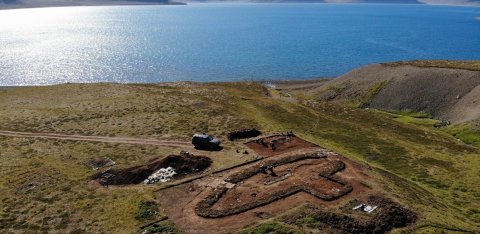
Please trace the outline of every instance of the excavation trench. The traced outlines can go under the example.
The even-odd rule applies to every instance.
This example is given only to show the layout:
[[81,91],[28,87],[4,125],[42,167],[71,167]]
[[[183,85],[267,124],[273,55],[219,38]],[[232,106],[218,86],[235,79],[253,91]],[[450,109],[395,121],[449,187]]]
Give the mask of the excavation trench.
[[96,174],[92,176],[92,179],[97,181],[104,186],[113,185],[121,185],[138,184],[143,182],[152,174],[162,168],[166,168],[171,167],[176,171],[175,178],[189,174],[199,172],[205,170],[212,164],[212,160],[205,156],[197,156],[186,153],[178,155],[170,155],[164,158],[156,158],[151,160],[145,164],[121,169],[110,169]]

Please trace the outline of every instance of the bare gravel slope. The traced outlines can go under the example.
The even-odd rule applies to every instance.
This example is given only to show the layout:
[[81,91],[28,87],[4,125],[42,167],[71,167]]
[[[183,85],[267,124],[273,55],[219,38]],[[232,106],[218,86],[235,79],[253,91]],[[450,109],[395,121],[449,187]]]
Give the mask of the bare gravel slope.
[[417,112],[426,112],[438,118],[445,119],[458,123],[470,121],[480,118],[480,86],[480,71],[447,68],[425,67],[419,67],[408,65],[399,65],[393,66],[376,64],[357,69],[327,83],[316,90],[322,99],[332,101],[351,101],[363,107],[368,107],[386,110],[407,110]]

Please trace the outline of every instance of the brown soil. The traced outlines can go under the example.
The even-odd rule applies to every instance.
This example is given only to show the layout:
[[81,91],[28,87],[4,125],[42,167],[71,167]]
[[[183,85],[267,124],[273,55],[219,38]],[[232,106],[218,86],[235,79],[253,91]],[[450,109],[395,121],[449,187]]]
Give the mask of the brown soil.
[[312,149],[319,148],[315,144],[311,143],[293,135],[283,134],[279,135],[275,135],[263,138],[261,138],[245,143],[248,147],[255,151],[258,154],[264,157],[269,157],[283,154],[299,150]]
[[[231,175],[225,180],[237,183],[233,189],[219,188],[211,192],[202,202],[198,203],[195,210],[198,215],[207,218],[214,218],[223,217],[240,213],[265,205],[300,192],[306,192],[320,199],[331,201],[345,195],[353,189],[349,184],[330,176],[343,169],[346,166],[341,161],[328,159],[319,153],[318,155],[313,154],[299,155],[291,157],[285,157],[289,160],[278,160],[263,163],[251,169],[250,168],[242,172]],[[257,172],[252,175],[251,171]]]
[[[263,219],[274,217],[288,210],[299,206],[307,202],[312,204],[316,207],[334,207],[353,199],[365,199],[372,194],[377,194],[368,186],[364,186],[368,178],[362,166],[330,151],[324,150],[295,136],[293,148],[282,149],[284,153],[278,154],[273,158],[264,159],[254,164],[249,164],[197,180],[187,184],[161,191],[157,194],[158,200],[170,218],[182,233],[230,233],[255,224]],[[260,151],[272,155],[271,151]],[[268,139],[275,139],[280,136],[276,136]],[[299,141],[303,147],[299,147]]]
[[165,191],[157,196],[157,198],[167,213],[170,219],[174,222],[176,227],[183,233],[196,233],[200,234],[209,233],[213,234],[218,233],[231,233],[255,224],[263,219],[276,216],[281,213],[298,206],[308,201],[318,206],[327,206],[331,204],[306,193],[301,192],[274,202],[239,214],[220,218],[204,218],[195,214],[195,205],[209,192],[202,190],[205,188],[192,185],[185,185],[171,190]]
[[256,137],[262,134],[262,132],[254,128],[250,129],[247,129],[239,130],[228,133],[228,134],[227,138],[231,141],[233,141],[237,139],[243,139]]
[[176,177],[196,172],[202,171],[210,167],[212,162],[210,158],[203,156],[196,156],[189,154],[182,154],[178,155],[170,155],[165,158],[156,158],[145,164],[128,168],[120,169],[111,169],[104,172],[98,173],[92,176],[92,179],[97,181],[101,184],[106,186],[109,185],[120,185],[137,184],[141,183],[156,171],[162,168],[173,167],[176,173]]
[[[315,145],[294,136],[289,136],[290,140],[284,140],[287,136],[277,135],[263,138],[267,142],[275,142],[278,146],[277,150],[273,151],[254,140],[245,144],[265,158],[253,164],[248,164],[228,170],[176,187],[160,191],[157,195],[158,199],[168,216],[182,233],[230,233],[255,224],[264,219],[271,218],[306,203],[311,204],[311,212],[319,224],[316,229],[338,233],[354,232],[359,233],[384,233],[396,227],[402,227],[416,220],[415,214],[384,198],[369,185],[368,171],[361,165],[333,152],[322,149]],[[361,212],[352,211],[353,206],[361,201],[380,206],[374,213],[366,215]]]

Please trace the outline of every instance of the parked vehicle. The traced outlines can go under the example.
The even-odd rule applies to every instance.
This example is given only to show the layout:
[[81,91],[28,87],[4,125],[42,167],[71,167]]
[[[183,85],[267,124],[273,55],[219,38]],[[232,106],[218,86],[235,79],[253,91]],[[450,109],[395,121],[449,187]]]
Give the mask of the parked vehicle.
[[215,150],[220,148],[220,144],[221,144],[220,140],[210,135],[206,134],[194,134],[193,138],[192,139],[192,143],[195,147],[197,149],[202,149]]

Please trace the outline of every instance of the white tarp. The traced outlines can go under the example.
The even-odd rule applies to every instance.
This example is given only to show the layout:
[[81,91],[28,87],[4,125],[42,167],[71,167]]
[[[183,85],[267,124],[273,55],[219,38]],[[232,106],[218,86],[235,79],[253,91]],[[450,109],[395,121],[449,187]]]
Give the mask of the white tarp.
[[175,174],[176,174],[175,170],[171,167],[167,167],[169,168],[162,168],[157,171],[148,177],[144,182],[146,184],[154,184],[159,182],[163,182],[162,183],[170,181]]

